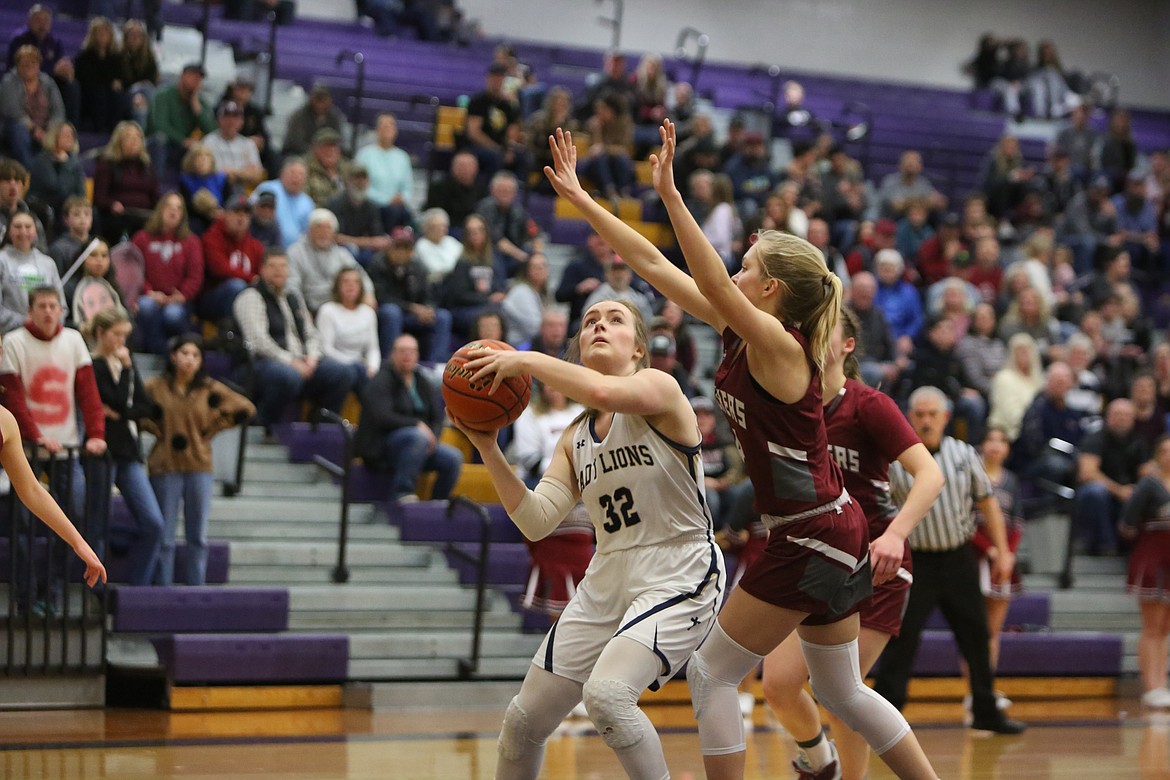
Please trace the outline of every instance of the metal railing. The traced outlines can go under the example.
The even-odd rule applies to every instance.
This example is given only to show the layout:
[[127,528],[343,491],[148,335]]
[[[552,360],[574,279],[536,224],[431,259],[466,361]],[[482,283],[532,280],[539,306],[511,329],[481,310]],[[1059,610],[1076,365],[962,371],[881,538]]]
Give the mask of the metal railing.
[[348,156],[353,157],[357,150],[357,142],[359,129],[361,125],[362,102],[364,98],[365,80],[365,56],[363,52],[344,49],[337,53],[336,64],[339,68],[346,62],[353,62],[356,68],[356,82],[355,93],[352,99],[352,113],[350,119],[350,140],[348,150]]
[[460,507],[475,513],[481,518],[481,528],[478,555],[474,555],[456,546],[455,542],[447,542],[446,549],[448,553],[471,563],[477,567],[476,582],[476,608],[474,616],[471,653],[469,658],[458,660],[459,679],[470,679],[478,673],[481,655],[483,626],[486,608],[487,566],[489,558],[490,544],[491,518],[486,508],[471,499],[461,496],[452,496],[448,502],[447,509],[448,520]]
[[354,459],[353,444],[354,429],[350,422],[330,410],[323,409],[319,412],[321,419],[339,426],[344,436],[344,450],[341,464],[337,464],[320,454],[314,455],[313,460],[316,465],[341,481],[341,493],[337,561],[331,577],[334,582],[340,584],[348,582],[350,575],[347,559],[349,528],[350,492],[350,474]]

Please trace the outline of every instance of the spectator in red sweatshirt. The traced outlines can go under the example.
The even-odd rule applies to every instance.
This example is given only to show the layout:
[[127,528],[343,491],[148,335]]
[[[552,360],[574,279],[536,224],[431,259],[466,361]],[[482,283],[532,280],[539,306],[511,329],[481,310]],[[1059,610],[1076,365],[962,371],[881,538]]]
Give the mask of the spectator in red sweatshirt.
[[265,246],[250,233],[251,204],[245,195],[236,195],[228,201],[221,217],[215,221],[202,237],[202,245],[205,268],[204,288],[198,306],[200,317],[216,323],[231,315],[234,298],[256,278],[265,253]]
[[199,238],[190,231],[183,199],[178,193],[171,191],[162,196],[144,227],[134,235],[132,240],[142,253],[145,259],[143,291],[140,298],[136,329],[143,335],[144,349],[155,354],[167,354],[166,344],[170,338],[188,331],[192,304],[202,288],[204,271],[202,248]]
[[962,236],[960,216],[954,213],[948,213],[940,220],[936,234],[922,243],[918,250],[916,263],[919,289],[925,289],[947,277],[955,275],[958,269],[966,266],[969,259],[967,246]]

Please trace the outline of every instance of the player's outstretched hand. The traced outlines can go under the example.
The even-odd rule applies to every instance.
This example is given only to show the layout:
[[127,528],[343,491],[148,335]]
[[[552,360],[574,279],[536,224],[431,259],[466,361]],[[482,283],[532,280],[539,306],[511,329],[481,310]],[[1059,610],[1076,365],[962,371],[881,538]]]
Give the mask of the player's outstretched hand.
[[577,203],[589,197],[581,185],[576,173],[577,161],[577,151],[570,132],[558,128],[555,134],[549,136],[549,145],[555,165],[544,167],[544,172],[557,193],[571,202]]
[[521,351],[501,350],[483,348],[470,353],[477,356],[464,364],[464,368],[473,372],[468,382],[473,385],[492,376],[492,383],[488,391],[489,395],[494,394],[505,378],[519,376],[528,372],[525,368],[526,352]]
[[664,119],[662,125],[659,129],[662,143],[659,153],[650,155],[653,186],[661,198],[678,193],[673,172],[673,162],[676,145],[676,127],[669,119]]

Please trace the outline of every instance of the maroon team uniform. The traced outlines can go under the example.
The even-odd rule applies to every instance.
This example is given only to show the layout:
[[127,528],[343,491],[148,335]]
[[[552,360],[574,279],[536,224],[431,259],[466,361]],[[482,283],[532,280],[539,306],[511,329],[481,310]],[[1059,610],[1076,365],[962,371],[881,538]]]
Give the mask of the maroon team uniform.
[[803,348],[812,376],[804,397],[791,405],[775,399],[750,376],[746,344],[728,327],[723,334],[724,355],[716,377],[716,402],[727,416],[755,490],[755,510],[771,533],[763,554],[747,570],[738,584],[750,595],[777,606],[809,614],[803,623],[815,626],[834,622],[854,612],[872,590],[868,551],[869,536],[864,514],[845,490],[841,473],[830,456],[823,415],[820,376],[801,332],[785,326]]
[[[907,449],[921,441],[891,398],[859,381],[847,379],[842,391],[823,411],[830,452],[843,473],[845,487],[867,519],[870,539],[877,539],[885,532],[899,510],[889,492],[888,467]],[[898,635],[908,598],[912,572],[910,548],[906,542],[900,568],[896,576],[874,587],[873,595],[860,609],[860,625],[894,636]]]

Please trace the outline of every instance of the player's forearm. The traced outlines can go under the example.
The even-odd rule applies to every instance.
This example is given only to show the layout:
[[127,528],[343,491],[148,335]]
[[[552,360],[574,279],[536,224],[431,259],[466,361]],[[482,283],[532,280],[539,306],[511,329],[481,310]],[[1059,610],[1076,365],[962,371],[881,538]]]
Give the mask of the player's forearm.
[[507,512],[511,513],[516,509],[528,494],[528,489],[516,475],[513,469],[498,446],[492,446],[489,450],[480,452],[484,464],[488,471],[501,502]]

